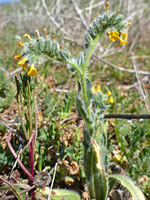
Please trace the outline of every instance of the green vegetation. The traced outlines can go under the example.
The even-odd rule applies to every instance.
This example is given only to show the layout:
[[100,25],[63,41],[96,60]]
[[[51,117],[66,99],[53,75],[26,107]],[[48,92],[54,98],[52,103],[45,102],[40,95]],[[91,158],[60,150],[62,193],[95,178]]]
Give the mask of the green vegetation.
[[[83,125],[81,119],[77,117],[76,110],[76,90],[75,85],[77,81],[76,75],[71,73],[66,67],[44,57],[43,62],[39,68],[39,75],[37,77],[37,85],[36,90],[38,113],[38,136],[36,145],[35,160],[35,170],[39,172],[48,167],[48,171],[53,170],[57,161],[58,163],[54,187],[67,188],[76,191],[81,195],[84,191],[85,179],[85,173],[83,169],[83,154],[84,154],[82,129]],[[137,120],[109,119],[107,135],[108,139],[109,159],[110,165],[108,170],[113,174],[117,172],[112,169],[115,164],[118,170],[122,170],[125,176],[130,176],[143,192],[148,200],[150,196],[150,169],[149,165],[150,161],[150,145],[149,120]],[[97,62],[93,60],[88,74],[89,78],[93,81],[93,85],[100,84],[104,95],[110,90],[114,99],[114,103],[107,109],[107,114],[115,113],[122,114],[143,114],[147,113],[146,106],[137,89],[133,86],[136,81],[135,73],[131,73],[120,71],[117,67],[122,67],[126,69],[133,69],[132,59],[128,54],[130,46],[129,42],[122,52],[114,52],[113,56],[106,55],[104,59],[115,65],[115,68],[103,63],[102,61]],[[5,71],[1,71],[0,74],[0,167],[0,175],[9,174],[12,167],[15,161],[12,157],[5,141],[9,128],[4,125],[6,124],[14,130],[17,130],[13,137],[12,144],[17,153],[19,153],[20,136],[24,139],[22,127],[17,117],[16,110],[16,102],[15,97],[16,93],[14,76],[9,77]],[[20,53],[17,46],[18,36],[27,31],[21,30],[14,24],[9,23],[0,33],[0,67],[9,72],[17,69],[17,65],[14,56]],[[142,39],[134,45],[134,56],[140,56],[135,60],[142,65],[141,71],[149,71],[150,58],[142,58],[142,56],[149,56],[149,47]],[[28,169],[28,148],[22,154],[20,159]],[[81,47],[72,48],[73,44],[68,42],[68,46],[72,53],[80,52]],[[26,177],[17,165],[22,181]],[[149,93],[149,83],[145,83],[144,86]],[[109,45],[110,41],[102,42],[103,46]],[[15,125],[6,123],[12,120]],[[26,143],[23,142],[21,147],[24,148]],[[123,183],[124,187],[126,187],[126,183]],[[118,48],[118,43],[115,48]],[[114,148],[118,149],[115,152]],[[20,188],[18,192],[22,191]]]

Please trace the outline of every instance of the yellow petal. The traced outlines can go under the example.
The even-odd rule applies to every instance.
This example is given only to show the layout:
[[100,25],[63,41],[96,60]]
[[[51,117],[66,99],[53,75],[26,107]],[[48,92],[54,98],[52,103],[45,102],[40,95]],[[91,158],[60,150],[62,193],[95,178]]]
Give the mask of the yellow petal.
[[18,43],[18,46],[24,47],[24,45],[20,40]]
[[95,93],[96,92],[95,89],[96,89],[93,85],[92,90],[92,92]]
[[128,33],[124,32],[125,33],[121,32],[122,36],[122,39],[126,41],[127,39],[127,34]]
[[23,70],[27,71],[27,63],[25,63],[22,67]]
[[120,39],[119,34],[119,32],[115,31],[110,31],[112,32],[108,33],[109,37],[112,41],[119,40]]
[[128,42],[126,41],[122,41],[124,40],[120,39],[120,46],[124,45]]
[[112,103],[114,102],[113,97],[111,97],[106,101]]
[[92,91],[93,93],[102,92],[100,86],[101,85],[97,85],[97,87],[94,87],[93,85]]
[[24,36],[24,37],[29,39],[30,40],[31,40],[31,36],[29,34],[25,33]]
[[23,66],[26,62],[28,59],[26,57],[24,58],[20,61],[19,60],[18,65]]
[[111,95],[111,91],[108,91],[106,95],[106,96],[110,96]]
[[101,92],[101,90],[100,85],[97,85],[96,92]]
[[28,73],[26,74],[29,76],[33,76],[38,74],[38,72],[36,68],[35,68],[33,64],[30,66],[30,69]]
[[20,54],[13,57],[17,60],[18,60],[23,56]]

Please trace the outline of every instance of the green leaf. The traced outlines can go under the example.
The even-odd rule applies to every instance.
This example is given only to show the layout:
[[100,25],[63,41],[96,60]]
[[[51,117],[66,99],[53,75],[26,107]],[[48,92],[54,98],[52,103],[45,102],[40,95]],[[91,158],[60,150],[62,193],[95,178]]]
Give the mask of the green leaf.
[[115,179],[121,183],[130,193],[132,197],[132,200],[145,200],[145,198],[142,192],[139,188],[139,187],[135,185],[133,181],[128,177],[120,175],[111,175],[110,174],[109,179]]
[[59,54],[60,52],[60,58],[61,56],[62,60],[66,61],[70,59],[71,55],[70,56],[70,52],[67,52],[69,51],[62,49],[64,50],[60,50]]
[[80,66],[83,66],[85,62],[85,57],[83,52],[80,52],[79,57],[78,55],[78,60],[77,61]]
[[76,106],[79,117],[81,117],[85,120],[87,124],[92,124],[92,122],[88,115],[87,109],[86,108],[81,98],[81,86],[79,82],[78,83],[78,90],[76,100]]
[[[72,191],[61,189],[53,189],[51,192],[51,199],[56,200],[63,200],[61,199],[66,200],[81,200],[79,195],[76,193]],[[48,195],[50,191],[51,190],[47,187],[41,189],[39,188],[36,189],[39,190],[40,193],[45,196],[48,196]],[[40,200],[43,199],[39,194],[37,195],[36,193],[36,198],[37,200],[40,199]],[[47,197],[45,199],[47,200]]]
[[[84,143],[86,153],[85,151],[84,154],[84,163],[85,171],[87,182],[89,192],[91,199],[99,200],[106,200],[108,195],[108,178],[106,173],[105,172],[105,168],[103,168],[104,164],[103,158],[101,157],[106,156],[103,154],[104,150],[98,144],[95,139],[94,139],[91,137],[90,136],[89,147],[87,146],[88,144],[89,143],[85,144],[86,140]],[[85,132],[85,129],[84,130]]]
[[93,40],[91,36],[87,31],[85,34],[85,40],[87,44],[89,44],[93,43]]
[[39,48],[43,53],[45,50],[45,42],[44,38],[41,37],[39,40]]
[[55,56],[57,56],[59,52],[59,46],[57,42],[54,42],[52,46],[53,54]]
[[45,50],[48,54],[51,50],[52,46],[52,42],[49,38],[49,40],[46,40],[45,45]]

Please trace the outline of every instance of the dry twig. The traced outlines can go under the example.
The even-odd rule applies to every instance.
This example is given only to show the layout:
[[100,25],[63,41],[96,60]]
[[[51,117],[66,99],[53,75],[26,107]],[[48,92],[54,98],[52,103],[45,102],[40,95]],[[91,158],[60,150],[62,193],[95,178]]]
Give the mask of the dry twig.
[[49,11],[45,2],[45,0],[42,0],[42,4],[44,8],[46,11],[46,13],[52,23],[58,28],[59,28],[60,31],[66,35],[70,37],[70,35],[62,28],[60,26],[56,21],[51,15]]
[[132,51],[132,61],[135,73],[138,83],[139,87],[138,87],[140,95],[141,95],[145,103],[146,108],[149,113],[149,104],[146,94],[144,90],[144,87],[142,87],[142,84],[139,77],[138,71],[136,65],[136,63],[134,58],[134,54]]
[[77,14],[79,16],[84,27],[87,28],[87,24],[83,16],[81,11],[78,6],[74,0],[69,1],[72,3]]
[[89,12],[88,16],[89,14],[88,20],[89,24],[91,20],[91,17],[93,6],[95,0],[91,0],[90,3],[90,7]]
[[51,193],[53,186],[55,178],[57,167],[58,163],[57,161],[55,165],[53,177],[50,189],[48,197],[48,200],[50,200],[51,194]]

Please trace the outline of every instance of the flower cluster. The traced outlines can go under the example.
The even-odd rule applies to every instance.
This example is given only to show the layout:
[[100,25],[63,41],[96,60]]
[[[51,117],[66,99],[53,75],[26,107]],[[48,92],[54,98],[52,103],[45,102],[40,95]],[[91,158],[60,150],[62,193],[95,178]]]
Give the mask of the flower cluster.
[[120,42],[120,46],[125,45],[127,42],[127,33],[125,32],[120,32],[120,33],[117,31],[110,31],[112,32],[108,32],[108,34],[109,38],[113,41],[119,40]]
[[[18,65],[23,67],[21,68],[28,73],[26,74],[29,76],[34,76],[38,74],[38,72],[33,63],[32,65],[31,63],[30,68],[29,70],[27,69],[28,59],[27,57],[21,58],[24,56],[21,54],[17,55],[14,57],[14,58],[19,61],[18,64]],[[21,43],[22,44],[20,41],[19,45]]]
[[[26,53],[24,53],[14,56],[15,59],[18,60],[18,65],[22,67],[23,70],[26,71],[28,76],[34,76],[38,74],[38,72],[36,68],[35,69],[35,64],[31,64],[29,70],[28,70],[27,66],[29,62],[28,55],[27,57]],[[29,39],[30,40],[31,40],[31,36],[29,34],[25,33],[24,37]],[[20,40],[18,43],[18,46],[22,47],[26,47],[25,46]]]
[[[47,32],[46,29],[43,29],[44,36],[42,37],[37,29],[35,32],[38,38],[36,39],[31,38],[31,37],[29,34],[25,33],[24,37],[28,39],[30,41],[28,42],[23,44],[21,41],[19,41],[18,46],[22,47],[23,49],[21,54],[15,56],[14,58],[17,60],[18,60],[18,65],[23,67],[21,68],[26,71],[28,76],[33,76],[38,74],[38,72],[36,66],[37,65],[39,65],[39,59],[41,58],[42,54],[48,55],[50,57],[58,61],[65,63],[67,63],[68,60],[73,60],[71,54],[55,41],[55,37],[53,34],[51,37],[47,36]],[[28,65],[30,66],[28,70]]]
[[127,42],[127,35],[126,30],[130,25],[130,23],[127,23],[127,22],[122,15],[119,14],[119,11],[114,13],[109,13],[108,11],[109,3],[107,3],[106,6],[106,12],[102,15],[97,14],[97,16],[95,16],[94,20],[88,29],[85,34],[85,49],[89,49],[93,44],[96,39],[101,36],[101,34],[105,32],[106,29],[108,29],[108,33],[109,37],[112,41],[118,40],[120,41],[120,45],[126,44]]
[[[112,91],[108,91],[106,95],[107,99],[106,102],[108,102],[113,103],[114,101],[112,95],[110,98],[111,92]],[[101,85],[97,85],[97,87],[94,87],[93,85],[92,92],[95,93],[99,93],[97,92],[102,93],[100,86]],[[109,97],[109,98],[108,99],[108,97]]]

